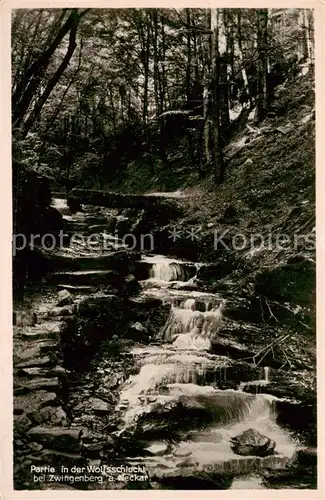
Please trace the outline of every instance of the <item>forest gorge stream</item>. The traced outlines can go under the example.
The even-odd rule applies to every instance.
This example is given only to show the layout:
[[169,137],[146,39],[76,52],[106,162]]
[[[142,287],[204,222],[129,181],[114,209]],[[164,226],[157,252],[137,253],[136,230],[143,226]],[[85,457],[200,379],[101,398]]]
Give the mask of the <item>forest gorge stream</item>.
[[[150,480],[145,487],[154,488],[168,487],[181,488],[263,488],[262,474],[269,470],[284,469],[294,458],[298,450],[303,447],[297,436],[277,423],[277,407],[280,399],[263,391],[272,379],[272,370],[267,366],[260,366],[255,371],[259,376],[248,375],[244,380],[238,380],[238,374],[231,388],[225,388],[236,372],[236,367],[240,362],[223,355],[214,354],[211,347],[224,317],[225,299],[219,295],[200,291],[194,287],[196,273],[202,264],[178,260],[160,255],[144,254],[137,263],[139,267],[147,270],[147,276],[139,281],[141,288],[136,300],[160,300],[164,306],[169,307],[165,322],[148,342],[137,341],[127,344],[119,354],[119,360],[125,356],[132,368],[129,375],[118,382],[114,403],[115,430],[110,434],[108,424],[103,430],[116,442],[130,441],[131,445],[118,454],[118,459],[124,464],[144,466]],[[276,442],[275,453],[264,457],[238,455],[231,449],[231,438],[248,429],[254,429]],[[48,287],[50,300],[44,305],[42,298],[37,295],[32,307],[47,325],[47,332],[55,319],[46,313],[57,299],[50,275],[43,286]],[[81,219],[86,226],[95,215],[84,206],[83,213],[69,214],[65,200],[53,199],[53,206],[62,213],[66,225],[80,224]],[[67,407],[82,405],[78,399],[78,394],[83,391],[84,383],[78,385],[78,375],[73,386],[67,389],[68,399],[74,392],[74,400],[66,402]],[[95,371],[96,386],[104,390],[110,368]],[[86,419],[70,409],[70,430]],[[19,328],[18,337],[25,336],[32,330],[31,326]],[[22,311],[31,307],[29,302],[24,299],[19,306]],[[75,298],[75,302],[85,297],[81,287]],[[62,273],[59,288],[64,289],[64,279],[70,275]],[[99,464],[108,463],[107,458],[97,459],[92,463]],[[97,414],[103,417],[108,411],[99,407]],[[95,297],[105,297],[105,292],[99,289]],[[42,329],[39,318],[34,328]],[[142,325],[137,322],[136,326],[141,334]],[[139,441],[139,450],[131,444]],[[114,488],[115,486],[106,483],[106,488]],[[78,276],[84,276],[87,271],[83,270]],[[37,361],[28,366],[37,366]],[[68,425],[66,420],[59,425]],[[79,279],[80,286],[85,284]]]

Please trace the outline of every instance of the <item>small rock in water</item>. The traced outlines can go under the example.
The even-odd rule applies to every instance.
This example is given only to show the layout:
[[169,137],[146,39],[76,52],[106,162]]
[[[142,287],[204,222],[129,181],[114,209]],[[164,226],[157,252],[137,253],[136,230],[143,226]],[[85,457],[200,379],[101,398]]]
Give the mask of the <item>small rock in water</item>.
[[236,454],[244,456],[251,456],[253,455],[263,457],[273,454],[276,445],[275,441],[272,440],[258,432],[256,429],[248,429],[242,433],[232,438],[231,439],[231,448]]
[[191,452],[186,450],[179,449],[175,449],[173,452],[173,455],[176,457],[189,457],[191,454]]
[[166,454],[168,451],[168,444],[163,442],[153,442],[150,446],[146,448],[146,451],[153,455],[160,456]]
[[67,290],[60,290],[58,293],[58,301],[57,306],[64,306],[68,305],[73,304],[73,299],[69,291]]

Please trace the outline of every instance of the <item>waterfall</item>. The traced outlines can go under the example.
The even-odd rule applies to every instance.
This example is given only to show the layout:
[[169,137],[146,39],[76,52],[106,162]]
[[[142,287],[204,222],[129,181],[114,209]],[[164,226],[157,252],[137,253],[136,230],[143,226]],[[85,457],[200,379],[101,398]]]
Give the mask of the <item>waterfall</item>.
[[217,333],[222,317],[223,303],[216,304],[205,297],[200,300],[193,298],[188,298],[178,304],[172,304],[170,316],[160,335],[164,340],[173,342],[173,346],[184,349],[198,349],[209,350],[211,341]]
[[[161,299],[163,304],[168,305],[169,314],[164,326],[156,334],[155,343],[146,347],[137,346],[130,352],[136,357],[139,371],[127,379],[121,388],[117,410],[121,416],[121,427],[118,433],[135,430],[150,440],[161,432],[168,441],[168,434],[164,434],[170,425],[171,433],[180,431],[178,442],[169,443],[172,451],[155,457],[144,457],[146,464],[154,470],[159,463],[177,471],[184,456],[190,458],[196,466],[212,465],[227,473],[232,468],[253,471],[261,465],[258,457],[238,457],[231,448],[231,438],[250,428],[255,429],[276,442],[277,455],[264,460],[286,460],[293,455],[296,445],[289,434],[278,426],[276,420],[276,398],[267,394],[257,394],[269,381],[270,367],[261,368],[260,380],[241,383],[239,389],[224,389],[226,378],[232,379],[233,361],[225,356],[219,356],[211,352],[211,343],[218,334],[226,301],[216,294],[204,292],[188,287],[181,288],[179,281],[194,282],[201,265],[171,259],[155,255],[142,258],[151,278],[143,281],[143,295]],[[183,422],[180,414],[188,416],[184,426],[187,433],[185,440],[182,430]],[[251,385],[255,386],[253,393],[245,391]],[[188,281],[189,274],[194,276]],[[202,415],[202,426],[199,420]]]
[[150,277],[158,280],[169,281],[177,281],[175,280],[184,281],[184,272],[180,264],[176,262],[169,262],[165,260],[167,259],[163,259],[159,261],[154,263],[150,271]]
[[69,208],[67,204],[67,200],[62,198],[53,198],[52,201],[51,206],[61,213],[63,213],[69,211]]

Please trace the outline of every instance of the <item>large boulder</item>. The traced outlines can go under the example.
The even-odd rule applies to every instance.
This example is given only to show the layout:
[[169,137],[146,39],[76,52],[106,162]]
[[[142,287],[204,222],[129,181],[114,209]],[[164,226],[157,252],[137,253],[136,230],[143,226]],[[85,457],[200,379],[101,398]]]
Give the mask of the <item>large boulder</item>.
[[231,447],[234,452],[239,455],[246,456],[251,456],[253,455],[263,457],[273,454],[276,445],[275,441],[274,441],[260,433],[255,429],[251,428],[232,438],[231,439]]

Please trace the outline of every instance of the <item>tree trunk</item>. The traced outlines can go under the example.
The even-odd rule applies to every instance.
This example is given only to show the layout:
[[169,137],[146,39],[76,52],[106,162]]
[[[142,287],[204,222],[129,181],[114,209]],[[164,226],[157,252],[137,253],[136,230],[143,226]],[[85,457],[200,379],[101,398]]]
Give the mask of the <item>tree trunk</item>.
[[258,55],[257,86],[257,91],[256,114],[256,121],[259,122],[265,119],[267,112],[267,105],[268,101],[267,90],[267,46],[268,40],[267,33],[268,13],[268,9],[257,9],[257,47]]
[[143,103],[143,108],[142,117],[144,125],[148,124],[147,123],[148,113],[148,100],[149,78],[149,62],[150,40],[150,21],[149,16],[145,11],[145,23],[141,20],[142,25],[142,21],[145,26],[141,25],[140,30],[141,37],[142,41],[142,61],[144,73],[144,80]]
[[155,99],[156,115],[161,115],[160,96],[161,91],[160,84],[159,66],[158,45],[158,16],[157,9],[153,9],[153,45],[154,75],[154,87]]
[[191,35],[190,26],[191,28],[191,16],[190,9],[186,7],[186,14],[187,32],[186,36],[187,44],[187,53],[186,76],[186,94],[187,108],[189,109],[191,106],[191,74],[192,58]]
[[[211,56],[212,38],[210,33],[207,37],[205,50],[204,65],[204,80],[203,103],[204,131],[204,144],[205,158],[206,164],[209,168],[212,162],[211,141],[211,109],[210,111],[211,103],[211,81],[212,77],[211,72]],[[206,23],[209,30],[211,27],[211,10],[207,9]]]
[[166,48],[165,33],[164,18],[162,14],[161,19],[161,38],[162,42],[161,47],[161,61],[162,65],[161,76],[161,93],[160,97],[161,101],[161,108],[162,114],[165,110],[165,106],[166,88],[166,70],[165,66],[166,62]]
[[303,9],[302,17],[303,17],[304,44],[304,55],[308,64],[312,65],[314,61],[313,45],[312,22],[312,17],[313,15],[311,9]]
[[222,182],[224,175],[223,155],[220,137],[220,88],[219,84],[220,58],[218,43],[218,9],[210,9],[207,18],[211,32],[208,36],[207,47],[208,58],[206,62],[204,101],[204,137],[206,162],[213,170],[214,176],[216,183]]
[[218,9],[217,44],[217,56],[219,59],[219,65],[218,70],[219,81],[217,84],[217,89],[219,85],[218,97],[220,101],[220,125],[221,131],[224,131],[223,136],[226,136],[226,132],[230,124],[229,109],[228,80],[228,62],[227,43],[225,29],[225,9]]
[[[211,104],[212,118],[212,159],[214,170],[215,183],[221,183],[224,178],[224,170],[223,155],[221,139],[221,129],[220,125],[221,111],[220,80],[220,61],[219,36],[219,32],[221,13],[221,9],[211,9],[211,22],[212,40],[211,44],[212,80]],[[223,103],[223,107],[227,107],[227,104]],[[229,119],[229,109],[228,111],[228,121]],[[225,102],[228,103],[228,97]]]
[[76,42],[76,37],[78,24],[80,19],[75,12],[72,13],[73,19],[73,23],[71,27],[69,42],[66,54],[60,65],[53,76],[50,80],[46,87],[44,91],[36,102],[34,109],[23,126],[22,132],[22,136],[25,137],[31,128],[38,117],[43,107],[50,95],[52,91],[60,79],[68,65],[71,59],[77,45]]
[[[47,50],[44,51],[41,55],[27,70],[22,77],[15,90],[12,100],[13,115],[12,118],[13,127],[19,127],[41,83],[43,77],[53,55],[63,39],[72,28],[76,21],[77,9],[73,9],[69,17],[66,21],[63,26],[61,26],[55,38]],[[80,13],[78,17],[80,20]]]
[[241,15],[240,8],[237,13],[237,39],[238,53],[241,69],[241,73],[244,85],[244,91],[245,95],[252,105],[252,99],[249,87],[249,84],[246,69],[244,65],[244,60],[242,46],[242,41],[241,20]]

